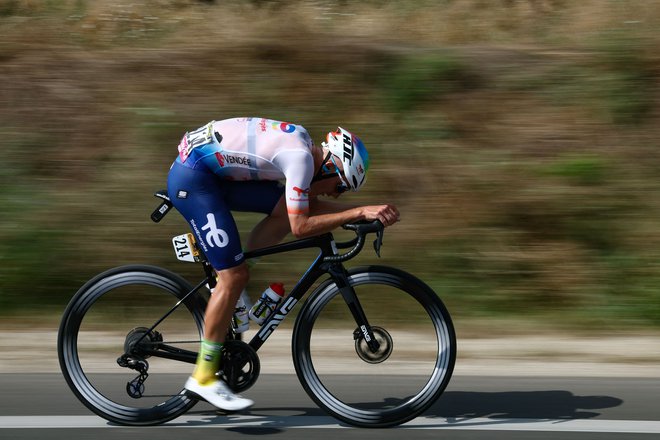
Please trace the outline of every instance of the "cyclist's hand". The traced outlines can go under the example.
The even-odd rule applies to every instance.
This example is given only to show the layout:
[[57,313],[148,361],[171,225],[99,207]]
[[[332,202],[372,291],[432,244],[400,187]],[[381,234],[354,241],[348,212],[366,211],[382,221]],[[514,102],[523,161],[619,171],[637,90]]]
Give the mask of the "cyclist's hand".
[[368,221],[379,220],[383,223],[384,226],[389,226],[395,223],[399,220],[400,215],[398,209],[393,205],[385,204],[387,205],[378,205],[364,206],[362,207],[364,219]]

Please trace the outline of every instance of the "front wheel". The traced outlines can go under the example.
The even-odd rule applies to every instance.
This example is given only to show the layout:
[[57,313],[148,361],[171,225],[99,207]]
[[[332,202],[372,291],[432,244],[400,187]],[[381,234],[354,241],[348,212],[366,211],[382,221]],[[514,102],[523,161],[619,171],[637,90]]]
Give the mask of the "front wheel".
[[335,417],[354,426],[367,427],[385,427],[398,425],[414,418],[429,408],[444,391],[452,375],[456,357],[456,341],[454,329],[448,312],[442,302],[428,286],[408,273],[388,267],[370,266],[349,270],[349,280],[363,308],[378,346],[376,350],[366,342],[364,329],[358,328],[335,282],[330,279],[319,286],[311,295],[298,316],[293,334],[292,348],[295,368],[302,385],[308,394],[317,404]]
[[85,284],[74,296],[66,309],[60,325],[58,337],[58,354],[62,372],[70,388],[83,404],[100,416],[115,423],[126,425],[154,425],[170,420],[190,409],[197,402],[184,394],[183,385],[192,370],[191,365],[162,357],[159,353],[188,354],[189,362],[193,363],[203,329],[204,302],[195,294],[180,302],[192,288],[184,279],[166,270],[150,266],[126,266],[104,272]]

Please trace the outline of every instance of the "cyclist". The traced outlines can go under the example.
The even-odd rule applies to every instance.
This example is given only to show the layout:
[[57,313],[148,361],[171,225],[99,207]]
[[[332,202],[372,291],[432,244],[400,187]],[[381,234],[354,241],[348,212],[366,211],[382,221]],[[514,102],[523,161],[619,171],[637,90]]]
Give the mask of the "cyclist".
[[387,227],[399,220],[398,210],[391,204],[360,206],[351,206],[317,198],[324,195],[335,199],[348,190],[357,191],[364,185],[369,164],[367,151],[359,138],[341,127],[329,133],[321,147],[315,146],[305,128],[299,125],[261,118],[234,118],[209,123],[197,130],[186,133],[178,147],[179,155],[171,167],[168,178],[168,193],[173,204],[189,223],[198,242],[217,274],[218,283],[213,290],[205,314],[204,335],[194,371],[184,387],[219,408],[232,411],[244,409],[252,405],[252,401],[234,393],[215,375],[219,368],[221,349],[238,299],[248,282],[249,270],[244,258],[237,227],[230,211],[258,212],[266,215],[249,234],[245,248],[249,250],[276,244],[290,232],[298,238],[316,235],[330,231],[346,223],[362,220],[379,220]]

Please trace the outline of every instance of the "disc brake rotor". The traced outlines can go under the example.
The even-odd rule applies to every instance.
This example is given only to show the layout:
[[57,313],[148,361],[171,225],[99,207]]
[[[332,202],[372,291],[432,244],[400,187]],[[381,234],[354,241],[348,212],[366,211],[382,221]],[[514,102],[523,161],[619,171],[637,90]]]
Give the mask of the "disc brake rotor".
[[375,364],[380,363],[388,359],[392,352],[393,348],[393,340],[390,334],[384,329],[373,325],[371,328],[375,339],[380,344],[378,349],[375,353],[370,349],[368,344],[364,337],[364,335],[361,331],[357,330],[355,331],[361,335],[355,340],[355,349],[359,357],[364,361],[368,363]]

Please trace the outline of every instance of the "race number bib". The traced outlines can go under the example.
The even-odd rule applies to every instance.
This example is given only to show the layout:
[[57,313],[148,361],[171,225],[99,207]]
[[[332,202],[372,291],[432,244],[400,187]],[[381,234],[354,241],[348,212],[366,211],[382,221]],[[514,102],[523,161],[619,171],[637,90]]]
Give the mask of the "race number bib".
[[194,131],[186,133],[183,137],[178,147],[179,155],[182,161],[184,163],[192,151],[192,150],[198,147],[213,143],[213,121]]
[[195,239],[191,233],[180,235],[172,238],[172,242],[175,252],[176,256],[180,261],[195,262],[200,261],[200,254],[196,246]]

